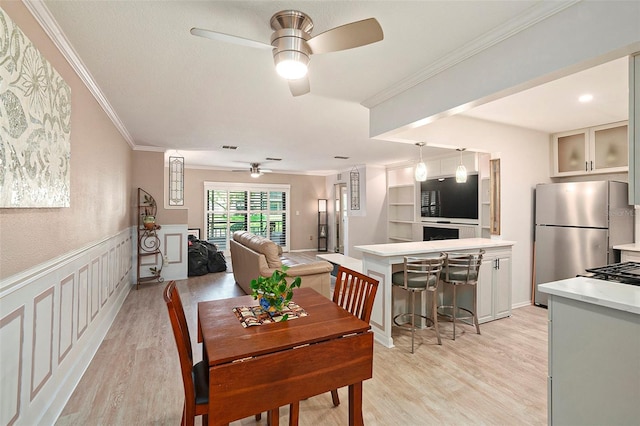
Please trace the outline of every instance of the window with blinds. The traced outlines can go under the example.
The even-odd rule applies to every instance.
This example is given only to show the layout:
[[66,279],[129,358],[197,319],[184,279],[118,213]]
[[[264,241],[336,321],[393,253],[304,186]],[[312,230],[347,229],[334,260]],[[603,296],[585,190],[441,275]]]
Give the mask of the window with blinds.
[[205,182],[205,234],[208,241],[216,244],[220,250],[228,250],[229,240],[234,232],[238,230],[247,230],[252,233],[268,238],[284,248],[288,251],[289,185],[232,184],[228,183]]

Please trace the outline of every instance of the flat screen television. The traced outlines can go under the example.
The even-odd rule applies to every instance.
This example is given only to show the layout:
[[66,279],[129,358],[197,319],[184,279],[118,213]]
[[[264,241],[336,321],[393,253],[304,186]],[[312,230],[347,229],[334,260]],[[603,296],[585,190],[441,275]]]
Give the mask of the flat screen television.
[[478,197],[478,174],[469,174],[465,183],[457,183],[455,177],[437,178],[429,179],[421,183],[421,193],[420,197],[421,215],[422,219],[432,219],[442,221],[457,221],[465,222],[478,220],[478,212],[479,208]]

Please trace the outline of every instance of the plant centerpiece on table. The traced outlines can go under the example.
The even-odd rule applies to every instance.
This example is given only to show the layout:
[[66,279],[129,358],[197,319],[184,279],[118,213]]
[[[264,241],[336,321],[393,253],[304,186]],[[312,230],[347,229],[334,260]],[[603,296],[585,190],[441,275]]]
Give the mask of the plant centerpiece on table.
[[[301,277],[295,277],[289,284],[286,279],[289,276],[285,273],[289,268],[284,264],[280,270],[275,270],[272,275],[267,277],[261,276],[251,281],[250,286],[252,290],[252,295],[254,299],[258,299],[261,307],[272,316],[282,311],[292,299],[293,295],[293,290],[300,287],[301,283]],[[286,320],[288,315],[284,315],[282,321]]]

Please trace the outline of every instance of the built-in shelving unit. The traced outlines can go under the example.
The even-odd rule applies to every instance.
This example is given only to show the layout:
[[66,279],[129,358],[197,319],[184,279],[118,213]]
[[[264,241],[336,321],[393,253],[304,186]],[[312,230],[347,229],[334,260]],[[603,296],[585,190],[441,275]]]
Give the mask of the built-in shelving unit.
[[138,251],[137,270],[137,289],[141,283],[153,281],[160,282],[164,280],[161,275],[163,264],[163,256],[160,250],[160,239],[157,233],[160,227],[155,220],[157,212],[157,204],[154,198],[147,192],[138,187],[138,207],[137,230]]
[[413,226],[415,222],[416,212],[416,203],[417,197],[416,190],[416,186],[413,179],[413,171],[411,167],[388,170],[387,174],[388,186],[387,190],[388,202],[388,236],[389,242],[402,242],[413,241]]
[[490,212],[491,208],[490,201],[490,178],[486,177],[481,179],[480,188],[481,193],[480,204],[481,210],[480,214],[481,226],[481,236],[484,238],[490,238],[491,234],[490,229],[491,229],[490,222]]
[[389,239],[397,242],[402,241],[412,241],[412,229],[415,216],[415,186],[412,184],[408,185],[403,185],[393,186],[388,188],[389,203],[388,208],[389,232]]

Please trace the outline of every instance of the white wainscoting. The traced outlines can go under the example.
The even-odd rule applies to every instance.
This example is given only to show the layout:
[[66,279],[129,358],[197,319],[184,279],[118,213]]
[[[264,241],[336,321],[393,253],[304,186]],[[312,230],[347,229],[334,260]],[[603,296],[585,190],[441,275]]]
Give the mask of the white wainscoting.
[[[0,419],[0,425],[21,425],[54,424],[101,343],[134,282],[133,265],[136,260],[134,229],[129,228],[111,237],[0,281]],[[186,268],[186,252],[184,263]]]
[[[164,262],[161,275],[165,282],[172,280],[180,280],[188,278],[188,249],[187,224],[179,224],[177,225],[162,225],[160,229],[156,231],[160,242],[160,250],[162,254],[162,259],[156,259],[156,256],[148,256],[142,259],[141,269],[158,266],[159,262]],[[133,263],[137,262],[137,242],[135,238],[131,242],[131,249],[133,252]],[[137,281],[136,268],[133,268],[134,282]],[[145,273],[141,272],[141,276],[145,276]]]

